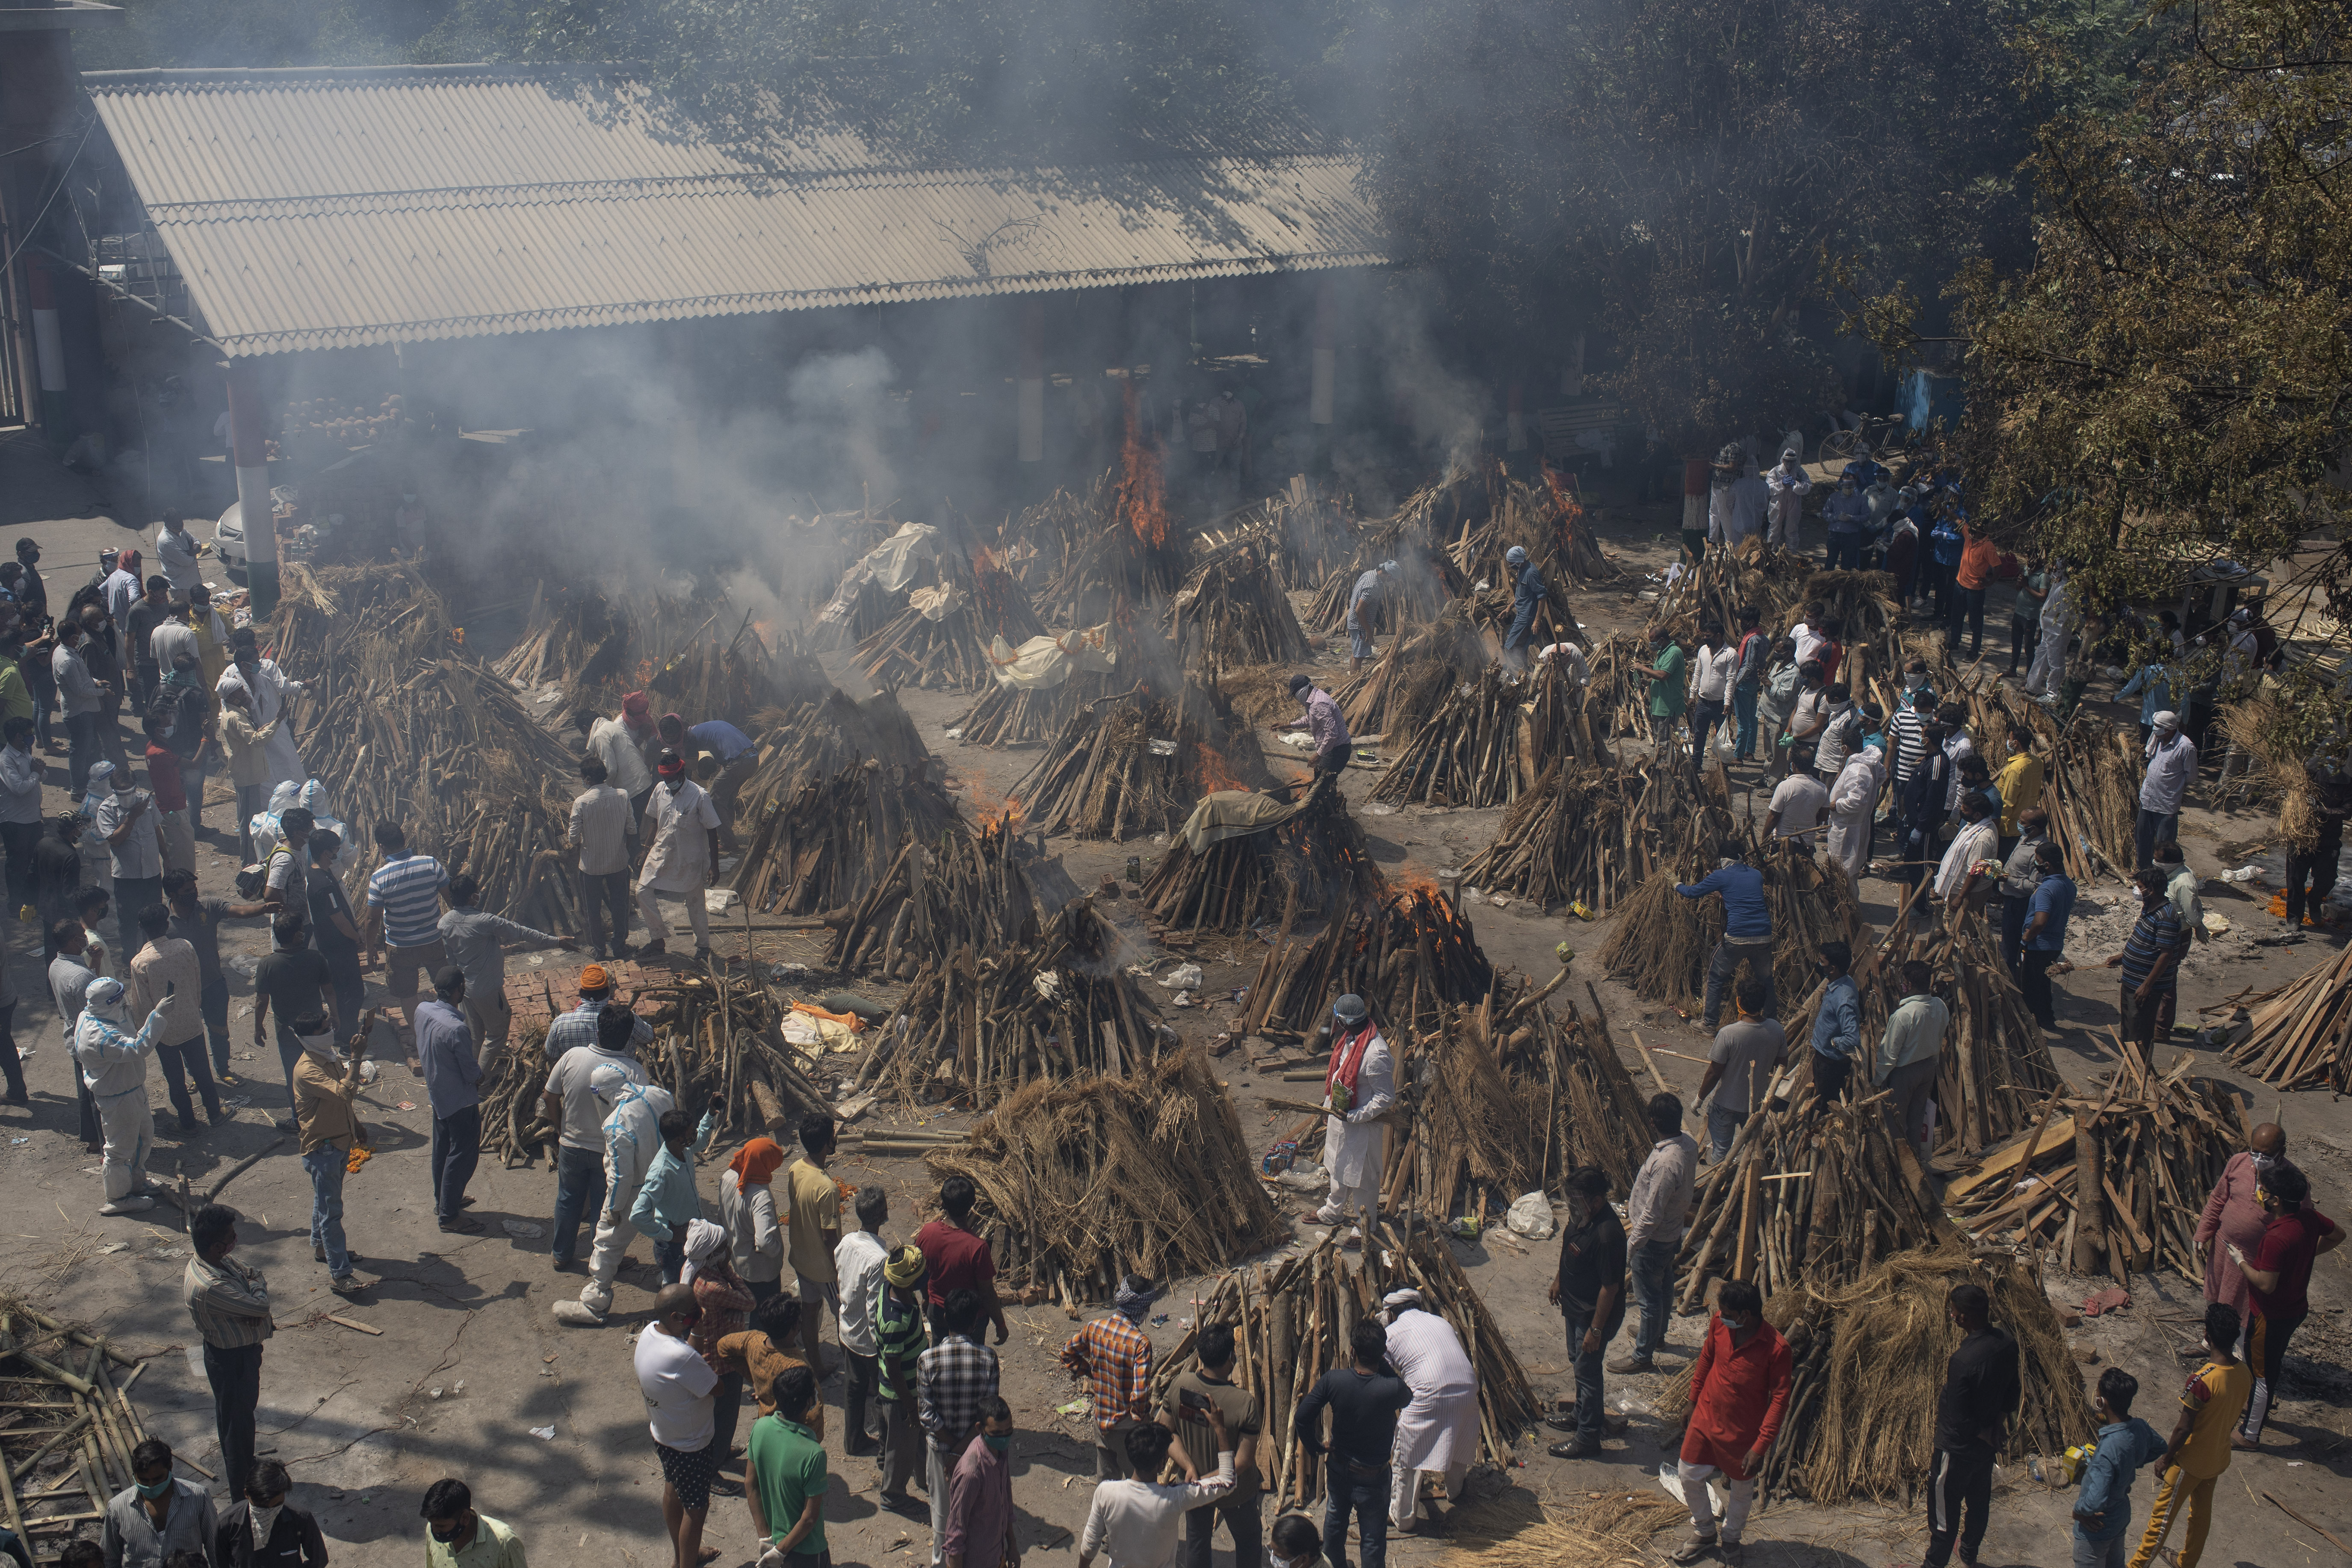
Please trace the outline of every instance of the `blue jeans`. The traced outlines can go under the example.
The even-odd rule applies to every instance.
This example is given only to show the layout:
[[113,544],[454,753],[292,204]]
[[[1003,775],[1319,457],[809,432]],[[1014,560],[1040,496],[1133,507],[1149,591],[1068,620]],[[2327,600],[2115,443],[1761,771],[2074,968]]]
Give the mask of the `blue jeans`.
[[1748,760],[1753,756],[1758,743],[1758,706],[1759,688],[1748,686],[1734,686],[1731,696],[1732,708],[1736,721],[1735,751],[1739,759]]
[[1726,1158],[1748,1114],[1719,1105],[1710,1104],[1706,1123],[1712,1160],[1719,1163]]
[[571,1262],[574,1255],[583,1217],[601,1213],[606,1195],[606,1174],[603,1152],[562,1147],[557,1152],[558,1190],[553,1216],[552,1256],[560,1263]]
[[1858,571],[1862,569],[1864,550],[1864,535],[1859,531],[1832,531],[1827,534],[1825,569],[1834,571],[1843,567]]
[[349,1153],[327,1144],[303,1156],[301,1161],[310,1175],[313,1190],[311,1237],[314,1247],[323,1248],[331,1275],[338,1279],[352,1272],[342,1220],[342,1190]]
[[1360,1535],[1361,1568],[1385,1568],[1391,1471],[1388,1465],[1370,1469],[1357,1466],[1335,1451],[1328,1457],[1326,1484],[1327,1510],[1324,1526],[1324,1559],[1329,1568],[1346,1568],[1345,1546],[1350,1513],[1354,1514]]
[[1655,1240],[1631,1249],[1628,1259],[1633,1291],[1640,1314],[1633,1352],[1637,1359],[1650,1361],[1664,1345],[1672,1302],[1672,1290],[1678,1245],[1675,1240]]
[[1580,1310],[1563,1300],[1567,1348],[1573,1365],[1577,1403],[1578,1439],[1597,1447],[1603,1437],[1603,1355],[1621,1330],[1625,1314],[1625,1303],[1622,1292],[1606,1321],[1599,1325],[1601,1348],[1587,1353],[1580,1346],[1588,1329],[1594,1326],[1590,1310]]
[[667,1285],[680,1283],[685,1258],[683,1241],[673,1238],[656,1240],[654,1248],[656,1259],[661,1270],[663,1283]]

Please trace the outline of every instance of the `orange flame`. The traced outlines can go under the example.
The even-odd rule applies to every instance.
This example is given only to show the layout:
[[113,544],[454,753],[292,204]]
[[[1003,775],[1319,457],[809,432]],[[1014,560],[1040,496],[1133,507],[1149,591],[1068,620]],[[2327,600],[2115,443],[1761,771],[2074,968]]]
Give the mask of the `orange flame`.
[[1223,752],[1203,742],[1194,742],[1193,749],[1196,758],[1194,774],[1205,790],[1213,792],[1248,790],[1249,786],[1234,769]]
[[1156,549],[1166,542],[1168,523],[1165,509],[1164,478],[1160,452],[1141,426],[1139,389],[1131,379],[1123,384],[1124,424],[1118,505],[1136,538]]

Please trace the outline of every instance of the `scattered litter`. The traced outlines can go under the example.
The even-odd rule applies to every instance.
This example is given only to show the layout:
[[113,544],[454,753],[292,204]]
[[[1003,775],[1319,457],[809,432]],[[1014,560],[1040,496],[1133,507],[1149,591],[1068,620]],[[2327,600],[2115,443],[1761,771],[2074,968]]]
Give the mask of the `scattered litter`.
[[1178,991],[1172,999],[1172,1005],[1181,1008],[1189,1008],[1195,1005],[1194,994],[1190,991]]
[[1397,808],[1381,804],[1370,804],[1363,808],[1366,814],[1375,816],[1397,815]]
[[709,888],[704,890],[703,899],[707,913],[722,914],[732,909],[740,896],[732,889]]
[[12,1146],[26,1144],[32,1141],[27,1137],[12,1137],[10,1141]]
[[1171,974],[1159,979],[1158,983],[1164,987],[1179,991],[1198,991],[1203,984],[1203,971],[1199,963],[1185,963],[1177,967]]
[[373,1084],[381,1078],[381,1068],[379,1064],[372,1059],[362,1062],[360,1073],[360,1081],[363,1084]]
[[1033,985],[1038,995],[1050,1002],[1058,998],[1061,984],[1059,973],[1054,971],[1041,971],[1033,976]]
[[428,1397],[435,1400],[440,1399],[444,1394],[444,1390],[439,1387],[434,1387],[428,1391]]
[[1511,1232],[1538,1240],[1547,1239],[1556,1233],[1557,1224],[1548,1199],[1542,1191],[1534,1191],[1525,1194],[1512,1204],[1507,1211],[1506,1223]]
[[509,1235],[524,1239],[537,1238],[544,1234],[544,1226],[535,1223],[509,1218],[501,1221],[502,1227]]
[[1176,755],[1178,742],[1172,739],[1149,739],[1148,749],[1151,754],[1164,757]]
[[1085,1399],[1079,1399],[1054,1408],[1057,1415],[1073,1415],[1083,1414],[1089,1408],[1089,1402]]
[[1490,896],[1490,901],[1496,908],[1507,908],[1512,900],[1508,896],[1497,893]]
[[[240,1006],[236,1016],[240,1018],[251,1016],[255,1010],[251,1005]],[[238,1059],[252,1059],[252,1053],[238,1053]]]
[[[248,981],[252,979],[259,960],[248,954],[239,954],[225,960],[226,966]],[[240,1016],[252,1011],[248,1006]]]
[[2261,873],[2261,867],[2250,864],[2241,868],[2221,872],[2219,879],[2231,884],[2249,883],[2257,879]]
[[122,1252],[129,1250],[130,1246],[129,1242],[113,1242],[97,1249],[100,1255],[109,1255]]
[[813,972],[807,964],[796,963],[777,963],[770,966],[770,978],[776,983],[789,983],[804,979]]
[[943,731],[943,738],[950,740],[961,740],[964,731],[960,727],[948,729]]
[[221,1103],[226,1107],[241,1108],[252,1104],[252,1096],[243,1097],[225,1097]]
[[536,695],[533,700],[537,705],[544,705],[557,700],[562,696],[562,689],[557,686],[551,686]]
[[396,1101],[396,1109],[404,1111],[415,1110],[415,1102],[407,1100]]
[[555,1429],[553,1425],[528,1429],[530,1435],[541,1439],[551,1441],[555,1437]]
[[527,965],[534,967],[541,966],[546,962],[544,956],[541,954],[530,954],[526,959]]

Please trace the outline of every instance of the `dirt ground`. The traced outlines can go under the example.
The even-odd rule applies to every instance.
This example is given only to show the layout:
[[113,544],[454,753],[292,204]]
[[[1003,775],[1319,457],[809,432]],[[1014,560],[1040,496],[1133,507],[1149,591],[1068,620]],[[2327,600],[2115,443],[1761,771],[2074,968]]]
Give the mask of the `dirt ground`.
[[[374,1284],[357,1302],[339,1302],[305,1249],[309,1186],[287,1143],[238,1178],[227,1195],[246,1215],[241,1256],[268,1273],[279,1327],[265,1358],[260,1447],[293,1468],[299,1504],[317,1510],[338,1564],[415,1561],[423,1487],[442,1474],[467,1479],[481,1509],[516,1527],[542,1563],[575,1550],[641,1568],[666,1562],[656,1472],[628,1356],[657,1278],[638,1249],[605,1330],[566,1330],[548,1311],[579,1284],[550,1270],[546,1238],[554,1184],[546,1167],[484,1168],[473,1185],[483,1235],[446,1237],[431,1223],[423,1086],[392,1059],[362,1100],[380,1152],[346,1187],[348,1233]],[[180,1290],[187,1244],[170,1208],[136,1219],[99,1218],[96,1161],[75,1140],[68,1067],[26,930],[11,922],[6,937],[18,1042],[31,1047],[32,1109],[0,1108],[0,1177],[12,1202],[0,1287],[102,1328],[155,1364],[136,1388],[147,1422],[193,1464],[219,1469],[208,1394]],[[2341,1253],[2322,1260],[2267,1446],[2224,1478],[2208,1562],[2271,1568],[2331,1560],[2352,1535],[2352,1507],[2334,1485],[2352,1470],[2351,1294]],[[1058,1307],[1011,1307],[1003,1388],[1014,1408],[1019,1535],[1034,1563],[1068,1563],[1091,1489],[1090,1432],[1053,1410],[1073,1395],[1054,1358],[1075,1325]],[[2261,841],[2269,821],[2189,812],[2183,837],[2209,902],[2235,930],[2198,950],[2183,978],[2182,1021],[2228,994],[2277,984],[2333,951],[2336,935],[2263,948],[2281,924],[2218,875],[2221,847]],[[1776,1501],[1751,1524],[1749,1563],[1762,1567],[1914,1563],[1925,1539],[1918,1508],[1901,1500],[1832,1511]],[[1533,1430],[1518,1445],[1499,1513],[1657,1488],[1653,1377],[1612,1382],[1606,1397],[1632,1424],[1595,1461],[1557,1462]],[[2076,1331],[2077,1345],[2141,1377],[2143,1413],[2162,1431],[2197,1337],[2197,1284],[2162,1276],[2136,1281],[2131,1308]],[[1495,1231],[1479,1244],[1452,1243],[1496,1321],[1547,1400],[1570,1392],[1559,1321],[1542,1296],[1554,1249]],[[1486,903],[1475,910],[1480,941],[1497,965],[1549,976],[1559,941],[1578,948],[1617,1029],[1696,1057],[1702,1033],[1601,979],[1593,961],[1608,928]],[[157,1176],[205,1184],[271,1141],[286,1100],[274,1067],[239,1045],[233,1123],[182,1137],[158,1082]],[[49,552],[52,593],[71,590],[96,549],[125,536],[70,480],[0,445],[0,494]],[[928,1523],[878,1507],[873,1466],[840,1455],[840,1379],[825,1384],[835,1468],[825,1521],[836,1563],[921,1563]],[[2068,1563],[2068,1499],[2005,1468],[1983,1562],[2036,1567]],[[1499,812],[1407,809],[1362,818],[1380,859],[1391,868],[1450,867],[1488,841]],[[2352,1176],[2352,1112],[2325,1096],[2249,1093],[2262,1117],[2281,1120],[2331,1211]],[[2111,1061],[2099,1041],[2115,1018],[2113,977],[2089,967],[2063,977],[2057,1058],[2073,1080],[2088,1085]],[[908,691],[904,702],[969,798],[1002,800],[1030,757],[962,748],[942,737],[963,700]],[[913,1160],[843,1161],[836,1173],[891,1192],[890,1239],[911,1235],[931,1190]],[[1601,522],[1608,546],[1636,570],[1655,569],[1673,549],[1673,517],[1611,509]],[[1263,1103],[1284,1091],[1235,1054],[1219,1062],[1248,1127],[1271,1140],[1290,1120]],[[1055,842],[1049,850],[1074,884],[1087,889],[1154,845]],[[1210,997],[1250,983],[1258,959],[1252,939],[1217,940],[1194,949]],[[719,1500],[707,1535],[725,1564],[750,1563],[757,1551],[742,1506]],[[1637,624],[1639,605],[1613,592],[1569,595],[1579,619],[1598,626]],[[2114,930],[2119,888],[2087,889],[2076,961],[2096,964],[2090,929]],[[1171,1346],[1210,1281],[1180,1280],[1149,1331]],[[809,962],[816,943],[794,934],[758,934],[751,955],[761,963]],[[513,958],[509,971],[563,989],[570,958]],[[200,856],[206,891],[224,890],[236,865],[216,836]],[[1225,1025],[1215,1006],[1167,1013],[1187,1038],[1208,1038]],[[257,922],[224,942],[232,963],[267,950]],[[1447,1550],[1429,1541],[1391,1539],[1393,1560],[1416,1564]],[[1698,1064],[1659,1055],[1663,1076],[1687,1100]],[[2051,1276],[2053,1300],[2077,1303],[2105,1282]],[[1669,1370],[1696,1343],[1700,1319],[1672,1325]],[[1154,961],[1132,901],[1105,906]],[[233,1033],[249,1029],[249,984],[234,975]],[[1871,881],[1864,903],[1880,923],[1894,909],[1889,888]],[[2133,1495],[2133,1517],[2144,1520],[2152,1486],[2144,1477]],[[60,758],[45,806],[65,805]],[[1344,787],[1359,803],[1371,778],[1351,771]],[[373,1335],[328,1321],[330,1310],[377,1331]]]

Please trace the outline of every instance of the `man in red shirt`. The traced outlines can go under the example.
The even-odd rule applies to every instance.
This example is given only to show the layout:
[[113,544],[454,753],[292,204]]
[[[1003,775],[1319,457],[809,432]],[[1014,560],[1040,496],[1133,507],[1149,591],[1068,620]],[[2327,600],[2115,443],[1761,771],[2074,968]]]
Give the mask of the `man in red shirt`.
[[1719,1471],[1728,1483],[1729,1502],[1720,1526],[1720,1544],[1725,1561],[1737,1565],[1745,1521],[1754,1500],[1756,1473],[1783,1423],[1790,1394],[1793,1355],[1787,1342],[1763,1317],[1761,1293],[1753,1283],[1731,1279],[1719,1287],[1717,1311],[1694,1369],[1690,1402],[1680,1438],[1676,1476],[1694,1524],[1692,1533],[1670,1559],[1680,1565],[1699,1563],[1717,1551],[1719,1534],[1707,1479]]
[[976,1199],[976,1189],[969,1178],[955,1174],[941,1184],[940,1205],[945,1217],[922,1226],[913,1239],[923,1254],[928,1273],[928,1300],[935,1334],[941,1331],[940,1314],[948,1297],[958,1289],[973,1289],[987,1309],[995,1331],[995,1344],[1002,1345],[1009,1339],[1009,1328],[993,1286],[995,1268],[989,1243],[970,1226],[970,1215]]
[[2251,1258],[2233,1242],[2226,1249],[2248,1283],[2249,1305],[2245,1358],[2257,1381],[2239,1428],[2231,1440],[2234,1449],[2257,1449],[2271,1398],[2290,1339],[2308,1313],[2307,1285],[2315,1258],[2344,1243],[2344,1227],[2306,1205],[2310,1195],[2309,1179],[2295,1166],[2280,1158],[2263,1173],[2254,1196],[2268,1218],[2259,1247]]

